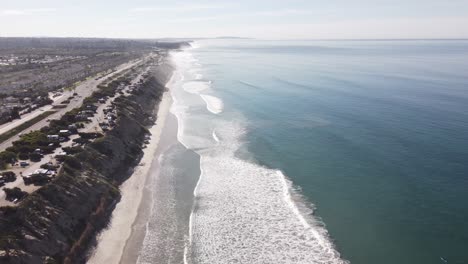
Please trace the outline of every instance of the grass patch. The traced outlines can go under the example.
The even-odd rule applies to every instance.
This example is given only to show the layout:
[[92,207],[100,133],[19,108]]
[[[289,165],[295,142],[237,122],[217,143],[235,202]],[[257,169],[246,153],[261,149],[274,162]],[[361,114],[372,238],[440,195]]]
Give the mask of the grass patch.
[[67,107],[67,105],[55,105],[51,108],[56,109],[62,109]]
[[42,113],[38,116],[28,121],[27,121],[20,125],[0,135],[0,143],[2,143],[5,141],[18,134],[22,131],[26,129],[45,118],[57,112],[55,111],[44,111],[46,112]]

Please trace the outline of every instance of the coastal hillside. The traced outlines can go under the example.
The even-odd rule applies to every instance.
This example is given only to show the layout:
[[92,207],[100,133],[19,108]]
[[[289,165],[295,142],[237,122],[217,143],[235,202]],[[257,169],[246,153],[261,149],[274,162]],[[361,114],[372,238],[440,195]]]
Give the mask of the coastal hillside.
[[119,185],[128,178],[141,157],[145,139],[148,135],[148,128],[155,123],[157,106],[165,90],[164,85],[167,81],[172,68],[164,62],[148,73],[128,96],[117,96],[113,103],[118,117],[115,122],[115,126],[101,137],[83,147],[79,153],[67,156],[63,160],[63,165],[54,180],[28,196],[16,207],[0,207],[0,263],[84,263],[87,251],[94,242],[95,234],[104,228],[108,222],[110,214],[120,198]]

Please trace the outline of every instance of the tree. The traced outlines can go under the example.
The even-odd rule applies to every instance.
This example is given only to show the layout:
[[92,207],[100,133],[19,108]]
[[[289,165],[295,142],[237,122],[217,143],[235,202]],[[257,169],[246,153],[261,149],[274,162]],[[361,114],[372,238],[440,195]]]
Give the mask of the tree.
[[29,154],[27,153],[22,152],[18,154],[18,159],[21,160],[28,160],[29,158]]
[[30,153],[29,156],[30,160],[34,162],[38,162],[42,159],[43,155],[38,153]]
[[17,187],[15,187],[11,189],[9,188],[5,188],[3,189],[6,194],[6,200],[11,201],[13,201],[17,199],[20,200],[27,196],[28,194],[28,193],[23,191],[19,188]]
[[15,107],[11,110],[10,115],[11,120],[18,119],[22,118],[21,117],[19,111],[20,110],[16,107]]
[[7,163],[6,163],[2,160],[0,160],[0,170],[3,170],[7,168]]
[[2,172],[1,175],[4,181],[7,182],[12,182],[16,181],[17,177],[15,173],[11,171],[4,171],[6,172]]
[[4,161],[6,163],[13,163],[17,160],[16,155],[17,157],[16,153],[9,151],[3,151],[1,152],[0,153],[0,160]]

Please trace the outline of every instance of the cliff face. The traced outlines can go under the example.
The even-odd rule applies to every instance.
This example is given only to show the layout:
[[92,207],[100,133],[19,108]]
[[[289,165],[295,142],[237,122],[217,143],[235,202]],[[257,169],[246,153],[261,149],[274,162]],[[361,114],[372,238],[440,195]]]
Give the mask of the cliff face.
[[130,96],[117,98],[115,102],[119,117],[115,127],[103,137],[87,145],[82,152],[66,160],[59,175],[54,181],[38,190],[27,198],[17,207],[8,207],[0,208],[0,263],[81,263],[85,261],[84,256],[95,238],[96,233],[103,229],[108,221],[111,213],[120,198],[119,185],[129,177],[134,166],[138,164],[142,154],[141,148],[148,126],[154,123],[155,107],[161,100],[168,74],[172,70],[167,66],[161,66],[154,76],[147,79],[140,88]]

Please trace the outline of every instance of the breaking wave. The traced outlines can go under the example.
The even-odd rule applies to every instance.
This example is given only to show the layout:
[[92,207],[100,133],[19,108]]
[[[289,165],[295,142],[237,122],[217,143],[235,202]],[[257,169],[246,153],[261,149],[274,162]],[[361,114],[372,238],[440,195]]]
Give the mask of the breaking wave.
[[214,96],[201,94],[203,95],[200,95],[202,99],[206,102],[207,108],[209,111],[215,114],[218,114],[222,112],[224,107],[223,101],[219,98]]
[[[239,158],[235,154],[245,143],[243,139],[248,125],[248,120],[227,118],[220,115],[208,115],[195,110],[204,101],[208,110],[215,114],[225,111],[223,101],[214,95],[201,94],[197,97],[185,90],[183,78],[179,78],[182,83],[173,87],[172,93],[174,100],[172,111],[177,117],[179,124],[178,140],[186,147],[195,151],[200,155],[201,176],[194,191],[195,201],[189,223],[190,232],[185,250],[185,263],[315,263],[342,264],[347,262],[341,259],[322,224],[312,216],[312,211],[292,189],[292,184],[281,171],[267,168],[250,161]],[[181,74],[188,75],[185,79],[189,82],[197,77],[191,67],[199,67],[192,63],[190,52],[174,53],[173,58]]]
[[210,86],[210,82],[202,81],[191,81],[183,84],[183,87],[185,91],[193,94],[198,94],[203,91],[209,88]]

